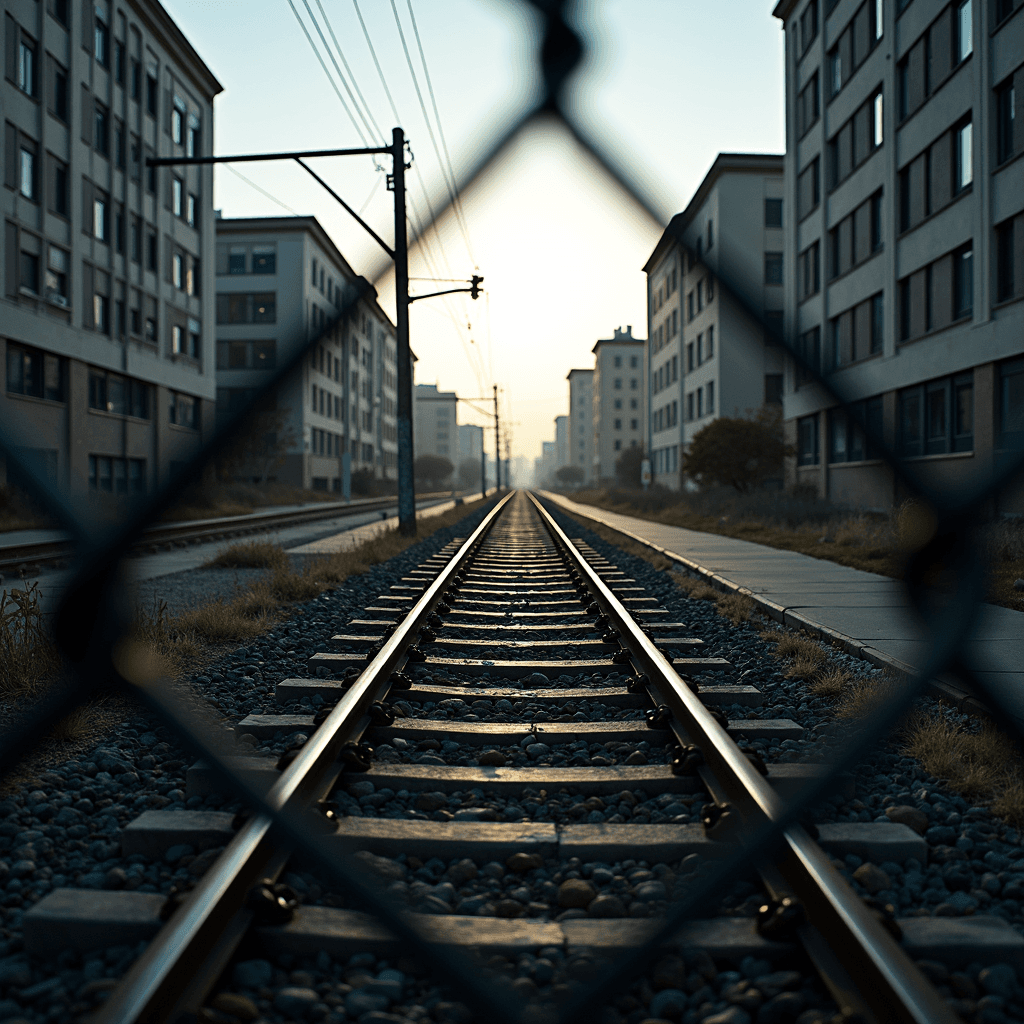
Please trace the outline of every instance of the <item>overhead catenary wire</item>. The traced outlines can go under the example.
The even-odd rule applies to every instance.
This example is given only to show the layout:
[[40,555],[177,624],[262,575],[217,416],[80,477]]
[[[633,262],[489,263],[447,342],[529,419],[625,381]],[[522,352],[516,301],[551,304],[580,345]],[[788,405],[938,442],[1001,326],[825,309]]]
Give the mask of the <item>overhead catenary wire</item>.
[[451,183],[453,206],[471,261],[478,270],[478,266],[469,239],[468,231],[463,212],[461,197],[458,188],[455,172],[450,156],[426,58],[411,0],[407,0],[408,9],[423,68],[425,80],[432,105],[447,168]]
[[[392,10],[416,94],[428,133],[450,201],[454,208],[456,204],[456,195],[448,176],[426,106],[396,4],[394,0],[390,0]],[[462,223],[456,211],[456,220],[458,224],[471,259],[471,247]],[[431,210],[431,222],[436,224],[436,217]]]
[[298,212],[279,199],[262,187],[237,170],[228,163],[221,165],[266,197],[295,216],[301,216]]

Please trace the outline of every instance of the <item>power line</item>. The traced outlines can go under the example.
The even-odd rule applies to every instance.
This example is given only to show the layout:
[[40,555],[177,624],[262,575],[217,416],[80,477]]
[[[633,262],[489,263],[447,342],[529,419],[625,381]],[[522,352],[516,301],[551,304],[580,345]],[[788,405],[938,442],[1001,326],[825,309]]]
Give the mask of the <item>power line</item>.
[[454,170],[447,145],[432,83],[422,43],[412,5],[412,0],[406,0],[414,33],[419,51],[429,95],[431,100],[447,167],[454,191],[453,202],[454,209],[461,226],[463,235],[471,261],[477,268],[477,263],[468,238],[468,227],[465,222],[460,194],[459,194]]
[[[456,198],[452,185],[449,181],[422,93],[401,23],[395,0],[390,0],[397,28],[420,107],[428,133],[450,201],[455,208]],[[471,249],[467,235],[456,210],[456,219],[458,223],[467,247],[467,252],[471,254]],[[430,218],[434,221],[434,215],[432,210]]]
[[[310,46],[317,58],[338,98],[361,140],[366,147],[371,146],[345,101],[333,77],[327,67],[292,0],[287,0],[290,7],[305,35]],[[317,27],[319,33],[319,26]]]
[[[343,64],[362,105],[378,136],[386,143],[386,137],[376,121],[371,110],[362,93],[355,76],[350,67],[339,44],[330,20],[320,0],[315,0]],[[346,83],[346,88],[350,96],[352,95]],[[365,125],[367,119],[363,118]]]
[[386,95],[397,123],[401,124],[401,119],[398,112],[378,59],[367,28],[359,7],[358,0],[352,0],[369,49]]
[[241,173],[229,164],[223,164],[223,166],[263,195],[295,216],[302,216],[296,211],[263,188]]

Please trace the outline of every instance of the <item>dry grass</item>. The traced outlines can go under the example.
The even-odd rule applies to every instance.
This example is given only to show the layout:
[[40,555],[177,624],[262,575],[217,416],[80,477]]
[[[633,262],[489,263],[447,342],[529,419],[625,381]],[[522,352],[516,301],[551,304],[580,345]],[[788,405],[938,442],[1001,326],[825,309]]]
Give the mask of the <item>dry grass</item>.
[[41,608],[37,586],[34,582],[25,589],[16,589],[0,593],[0,696],[14,700],[36,697],[60,675],[61,661]]
[[906,730],[905,750],[908,755],[917,758],[929,773],[941,779],[952,789],[969,799],[989,801],[992,812],[1017,826],[1024,823],[1024,761],[1019,750],[1012,740],[987,721],[974,731],[951,723],[941,716],[927,716],[913,721]]
[[253,540],[247,542],[232,544],[209,561],[203,567],[230,568],[265,568],[277,570],[286,570],[289,565],[288,557],[280,546],[269,541]]
[[703,600],[713,602],[718,613],[736,625],[749,621],[756,610],[756,606],[752,599],[747,596],[733,592],[722,592],[710,586],[702,579],[691,577],[679,571],[669,573],[679,589],[683,590],[691,600]]

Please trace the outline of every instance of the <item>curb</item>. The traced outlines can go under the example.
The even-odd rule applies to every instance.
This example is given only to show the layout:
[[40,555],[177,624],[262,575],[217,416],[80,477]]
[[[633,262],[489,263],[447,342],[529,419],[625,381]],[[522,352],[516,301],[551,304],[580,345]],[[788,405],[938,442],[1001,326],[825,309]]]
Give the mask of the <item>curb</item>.
[[[911,665],[878,650],[861,641],[790,610],[679,554],[666,549],[643,537],[613,524],[595,514],[567,508],[556,497],[545,493],[545,497],[557,504],[562,511],[593,521],[654,551],[703,578],[708,584],[725,593],[736,593],[750,598],[762,613],[780,624],[805,632],[854,657],[864,660],[878,668],[889,669],[902,680],[914,678],[916,672]],[[990,709],[973,694],[948,679],[931,679],[924,688],[924,692],[936,699],[941,699],[953,705],[958,712],[978,717],[993,718]]]

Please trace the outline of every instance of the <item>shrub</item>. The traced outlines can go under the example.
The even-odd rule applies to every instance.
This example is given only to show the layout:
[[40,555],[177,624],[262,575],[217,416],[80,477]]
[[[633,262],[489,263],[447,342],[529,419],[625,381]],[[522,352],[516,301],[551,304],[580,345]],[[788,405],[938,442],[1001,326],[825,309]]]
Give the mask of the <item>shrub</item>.
[[730,486],[740,493],[748,492],[771,478],[781,477],[784,456],[792,454],[792,448],[783,441],[780,414],[766,406],[753,418],[723,417],[714,420],[695,434],[683,458],[682,471],[703,486],[717,484]]

